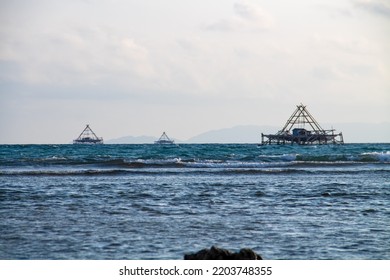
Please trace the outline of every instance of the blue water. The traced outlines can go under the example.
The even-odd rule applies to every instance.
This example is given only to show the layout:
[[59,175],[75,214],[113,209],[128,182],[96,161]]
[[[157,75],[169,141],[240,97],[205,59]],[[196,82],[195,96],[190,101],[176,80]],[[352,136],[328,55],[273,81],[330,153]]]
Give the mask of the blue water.
[[273,146],[209,144],[197,145],[184,144],[176,146],[138,145],[0,145],[0,259],[182,259],[184,254],[194,252],[215,245],[235,251],[244,247],[252,248],[266,259],[390,259],[390,144],[352,144],[333,146]]

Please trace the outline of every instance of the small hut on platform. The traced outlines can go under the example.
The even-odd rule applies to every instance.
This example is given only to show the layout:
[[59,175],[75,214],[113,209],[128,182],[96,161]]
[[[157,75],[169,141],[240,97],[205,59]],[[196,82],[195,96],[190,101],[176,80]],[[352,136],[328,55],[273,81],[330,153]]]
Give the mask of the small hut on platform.
[[163,133],[158,140],[153,143],[158,144],[174,144],[174,140],[171,140],[164,131]]
[[82,132],[77,139],[73,140],[73,144],[103,144],[103,138],[99,137],[97,137],[88,124],[87,124],[85,129]]
[[300,104],[288,120],[283,128],[275,134],[261,134],[261,145],[272,144],[294,144],[294,143],[302,145],[311,144],[344,144],[342,132],[336,134],[334,129],[324,130],[309,112],[303,104]]

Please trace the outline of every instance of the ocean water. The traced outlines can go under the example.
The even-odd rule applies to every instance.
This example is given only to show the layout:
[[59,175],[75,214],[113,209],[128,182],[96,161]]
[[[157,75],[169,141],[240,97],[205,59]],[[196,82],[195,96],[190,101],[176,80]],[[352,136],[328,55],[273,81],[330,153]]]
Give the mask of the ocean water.
[[194,252],[214,245],[235,251],[245,247],[251,248],[267,259],[390,259],[390,144],[351,144],[332,146],[258,146],[254,144],[185,144],[172,146],[146,145],[0,145],[0,259],[182,259],[184,254]]

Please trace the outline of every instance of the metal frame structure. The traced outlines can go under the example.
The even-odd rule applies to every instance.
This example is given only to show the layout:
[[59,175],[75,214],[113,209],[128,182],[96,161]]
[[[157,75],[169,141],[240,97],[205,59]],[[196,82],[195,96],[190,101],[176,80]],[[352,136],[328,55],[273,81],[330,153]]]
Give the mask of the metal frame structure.
[[158,140],[153,143],[158,144],[174,144],[174,140],[171,140],[164,131],[163,133]]
[[103,144],[103,138],[99,137],[93,132],[88,123],[85,128],[82,132],[77,139],[73,140],[73,144]]
[[[300,104],[287,121],[283,128],[275,134],[261,134],[261,145],[272,144],[293,144],[295,143],[300,145],[313,144],[344,144],[343,136],[341,132],[336,134],[334,129],[324,130],[309,112],[303,104]],[[309,130],[304,127],[307,123],[310,128]]]

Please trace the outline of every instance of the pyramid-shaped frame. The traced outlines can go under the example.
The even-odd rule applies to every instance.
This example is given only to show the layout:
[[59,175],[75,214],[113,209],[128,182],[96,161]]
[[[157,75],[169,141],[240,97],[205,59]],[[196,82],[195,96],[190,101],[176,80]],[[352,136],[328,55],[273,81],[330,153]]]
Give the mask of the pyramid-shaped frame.
[[300,128],[303,128],[307,123],[311,127],[313,131],[323,132],[324,131],[318,123],[314,118],[308,111],[305,106],[301,104],[302,105],[297,105],[297,109],[294,112],[290,117],[283,128],[280,132],[282,133],[286,132],[290,132],[293,127],[296,126],[300,126]]
[[87,124],[85,128],[82,132],[77,139],[73,140],[73,144],[103,144],[103,138],[99,137],[97,137],[88,124]]
[[169,138],[165,132],[163,132],[163,133],[157,141],[155,141],[155,144],[174,144],[174,140],[172,140]]
[[[324,130],[309,112],[303,104],[300,104],[288,120],[283,128],[275,134],[269,134],[267,135],[262,133],[262,144],[295,144],[293,143],[302,144],[343,144],[343,137],[341,132],[335,135],[335,129],[328,130]],[[307,124],[310,129],[305,129]]]

